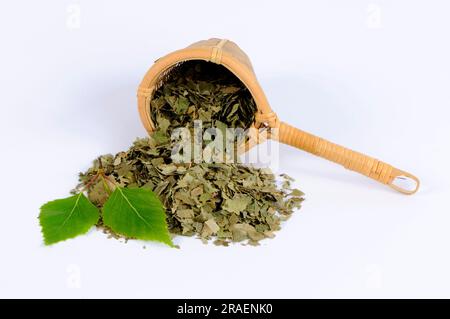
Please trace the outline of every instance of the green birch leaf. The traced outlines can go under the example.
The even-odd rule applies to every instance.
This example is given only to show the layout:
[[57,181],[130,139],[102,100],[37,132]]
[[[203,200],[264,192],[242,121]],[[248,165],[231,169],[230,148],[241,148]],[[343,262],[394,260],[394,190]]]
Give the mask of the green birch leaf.
[[162,242],[172,247],[174,246],[171,240],[166,222],[165,210],[160,201],[154,193],[148,189],[144,188],[128,188],[116,187],[103,208],[103,223],[117,233],[132,238],[147,240],[152,240]]
[[62,199],[58,199],[47,203],[41,206],[39,218],[45,244],[49,245],[86,233],[92,226],[96,224],[99,218],[99,212],[96,206],[95,206],[87,199],[83,193],[79,193],[70,197]]

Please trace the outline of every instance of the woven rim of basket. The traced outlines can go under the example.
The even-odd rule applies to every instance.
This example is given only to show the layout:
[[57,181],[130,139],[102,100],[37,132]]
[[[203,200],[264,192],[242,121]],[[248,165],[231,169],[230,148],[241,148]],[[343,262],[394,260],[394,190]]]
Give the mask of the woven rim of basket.
[[245,152],[254,146],[265,141],[269,138],[275,138],[277,130],[273,130],[279,128],[280,122],[277,116],[272,110],[262,89],[256,79],[255,74],[237,59],[231,55],[217,49],[218,45],[213,47],[195,48],[188,48],[176,51],[156,60],[152,67],[147,72],[137,91],[139,115],[146,130],[150,133],[155,129],[151,116],[150,102],[155,91],[160,87],[175,68],[184,62],[195,60],[201,60],[211,62],[222,65],[235,75],[247,88],[250,92],[254,100],[257,107],[257,112],[255,115],[255,121],[248,130],[249,138],[247,142],[239,147],[239,153]]

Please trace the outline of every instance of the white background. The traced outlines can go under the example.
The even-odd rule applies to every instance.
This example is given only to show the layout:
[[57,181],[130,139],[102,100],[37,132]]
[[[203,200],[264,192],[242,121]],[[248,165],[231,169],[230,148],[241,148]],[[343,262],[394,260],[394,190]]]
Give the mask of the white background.
[[[450,220],[449,123],[450,85],[449,1],[378,0],[374,1],[177,1],[48,1],[10,1],[0,10],[1,166],[0,253],[0,297],[158,297],[162,298],[227,297],[307,297],[450,297]],[[136,90],[144,74],[156,58],[196,41],[211,37],[229,38],[240,45],[251,58],[262,86],[279,117],[303,129],[341,144],[377,157],[420,177],[424,186],[415,196],[403,196],[382,185],[321,159],[286,146],[281,147],[280,171],[292,175],[307,196],[304,206],[286,223],[275,239],[264,241],[260,247],[231,246],[227,248],[205,245],[195,238],[176,238],[180,251],[152,243],[115,241],[94,230],[87,235],[49,247],[43,246],[37,218],[41,204],[49,200],[66,196],[77,181],[77,172],[86,169],[97,155],[126,150],[135,138],[146,134],[139,120],[136,104]],[[73,15],[80,11],[79,25]]]

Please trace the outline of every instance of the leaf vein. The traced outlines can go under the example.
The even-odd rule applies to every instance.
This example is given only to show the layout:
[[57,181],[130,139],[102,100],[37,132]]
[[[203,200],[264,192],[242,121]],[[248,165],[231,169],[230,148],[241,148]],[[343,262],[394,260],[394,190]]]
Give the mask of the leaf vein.
[[80,192],[72,209],[69,214],[65,219],[62,224],[61,223],[60,229],[64,227],[66,223],[72,216],[74,212],[76,207],[77,207],[82,194],[81,192]]
[[132,204],[120,188],[121,187],[117,187],[117,188],[120,192],[122,196],[135,213],[148,227],[152,229],[153,227],[142,217],[138,211]]

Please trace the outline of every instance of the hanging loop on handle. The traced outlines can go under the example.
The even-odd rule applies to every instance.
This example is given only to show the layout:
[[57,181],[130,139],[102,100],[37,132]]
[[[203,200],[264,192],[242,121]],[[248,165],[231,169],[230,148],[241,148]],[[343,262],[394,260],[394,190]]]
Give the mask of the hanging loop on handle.
[[420,186],[420,180],[415,176],[407,172],[394,168],[391,181],[388,184],[391,188],[402,193],[407,195],[411,195],[417,192]]
[[[385,184],[398,191],[404,194],[413,194],[418,190],[420,183],[417,177],[411,174],[398,169],[377,159],[341,146],[296,128],[281,121],[278,134],[278,140],[283,143],[290,145],[339,164],[350,170],[360,173],[381,183]],[[398,181],[407,181],[415,183],[412,188],[402,186]]]

